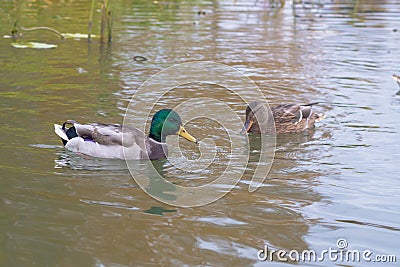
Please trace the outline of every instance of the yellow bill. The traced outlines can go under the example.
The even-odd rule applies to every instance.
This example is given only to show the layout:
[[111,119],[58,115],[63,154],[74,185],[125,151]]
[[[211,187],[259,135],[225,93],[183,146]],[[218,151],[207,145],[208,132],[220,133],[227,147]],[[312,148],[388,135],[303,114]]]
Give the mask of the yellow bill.
[[184,138],[189,141],[196,143],[198,143],[196,139],[197,138],[195,138],[186,131],[183,126],[180,126],[180,128],[177,133],[180,136]]

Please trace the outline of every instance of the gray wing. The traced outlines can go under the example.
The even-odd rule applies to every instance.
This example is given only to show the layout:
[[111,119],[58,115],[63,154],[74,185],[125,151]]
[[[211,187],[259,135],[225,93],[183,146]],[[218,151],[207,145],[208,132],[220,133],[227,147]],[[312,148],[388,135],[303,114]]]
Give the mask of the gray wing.
[[99,123],[85,124],[79,124],[75,123],[74,126],[79,137],[93,140],[93,141],[103,145],[116,145],[128,147],[135,145],[135,144],[139,146],[143,149],[145,149],[145,143],[146,137],[144,133],[135,128],[131,127],[124,127],[118,124],[103,124]]

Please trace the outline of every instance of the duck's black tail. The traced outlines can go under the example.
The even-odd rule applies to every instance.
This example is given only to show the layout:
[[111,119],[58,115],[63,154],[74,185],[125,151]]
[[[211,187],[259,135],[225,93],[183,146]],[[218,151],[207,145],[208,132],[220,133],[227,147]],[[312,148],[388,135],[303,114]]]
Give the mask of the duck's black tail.
[[[62,126],[57,124],[54,124],[54,129],[56,134],[60,137],[62,141],[64,146],[66,145],[69,140],[73,138],[78,136],[75,129],[74,125],[75,121],[65,121]],[[68,128],[66,128],[67,123],[68,124],[71,124],[72,126]]]

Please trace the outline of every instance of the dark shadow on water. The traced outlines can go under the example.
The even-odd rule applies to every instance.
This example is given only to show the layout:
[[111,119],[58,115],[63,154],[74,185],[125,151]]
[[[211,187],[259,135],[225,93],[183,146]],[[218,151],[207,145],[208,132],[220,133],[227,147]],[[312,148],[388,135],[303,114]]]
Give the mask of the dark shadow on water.
[[277,138],[277,149],[287,146],[289,144],[302,144],[312,140],[313,137],[315,132],[315,131],[314,127],[313,129],[309,129],[305,131],[297,133],[278,134]]
[[177,212],[177,210],[170,209],[166,209],[162,207],[154,206],[153,205],[150,209],[143,211],[143,212],[155,215],[164,215],[164,213],[175,212]]
[[149,162],[148,168],[153,168],[156,170],[157,174],[153,171],[149,171],[147,175],[148,175],[148,185],[145,189],[147,193],[151,195],[167,201],[174,201],[177,197],[173,194],[169,194],[169,192],[175,192],[177,187],[173,184],[169,183],[164,179],[165,173],[163,166],[167,160],[165,159],[159,159],[161,160],[156,160]]

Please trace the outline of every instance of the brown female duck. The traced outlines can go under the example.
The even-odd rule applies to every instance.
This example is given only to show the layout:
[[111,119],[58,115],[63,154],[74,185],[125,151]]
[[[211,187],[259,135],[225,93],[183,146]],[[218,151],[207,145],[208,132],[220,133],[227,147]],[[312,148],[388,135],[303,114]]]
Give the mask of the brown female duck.
[[253,101],[246,107],[246,121],[242,132],[261,133],[274,133],[273,125],[275,124],[275,131],[277,134],[284,133],[291,133],[300,132],[313,127],[315,122],[318,122],[325,118],[325,115],[320,113],[314,113],[312,110],[312,106],[319,103],[313,103],[301,105],[295,104],[285,104],[279,105],[270,109],[262,101]]

